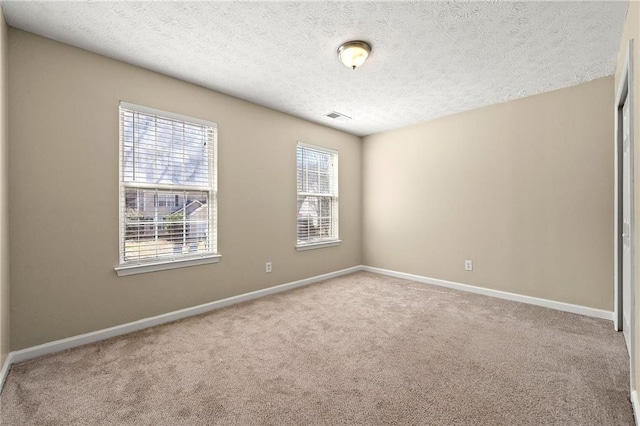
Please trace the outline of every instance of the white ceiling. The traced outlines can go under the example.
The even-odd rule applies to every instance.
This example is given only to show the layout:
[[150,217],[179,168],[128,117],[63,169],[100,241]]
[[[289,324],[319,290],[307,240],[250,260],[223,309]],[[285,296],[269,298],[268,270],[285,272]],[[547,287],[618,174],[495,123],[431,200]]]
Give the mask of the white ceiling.
[[[1,1],[7,22],[12,26],[263,105],[284,112],[359,135],[375,133],[483,106],[560,88],[613,74],[628,2],[427,2],[415,1],[393,2],[367,1],[317,2],[299,1],[277,2],[27,2]],[[374,47],[370,59],[359,69],[352,71],[337,61],[336,50],[341,43],[354,39],[366,40]],[[345,123],[322,116],[334,110],[354,118]]]

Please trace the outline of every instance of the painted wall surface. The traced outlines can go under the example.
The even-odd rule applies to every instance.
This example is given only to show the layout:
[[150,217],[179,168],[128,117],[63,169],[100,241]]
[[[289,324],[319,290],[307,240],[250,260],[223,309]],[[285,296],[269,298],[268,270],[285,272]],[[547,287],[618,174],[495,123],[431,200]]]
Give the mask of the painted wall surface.
[[8,54],[7,27],[0,9],[0,367],[4,362],[10,350],[10,299],[9,276],[9,236],[8,169],[8,90],[7,86],[8,78],[8,69],[7,60]]
[[[640,342],[640,263],[637,257],[640,253],[638,243],[640,239],[640,197],[640,186],[638,182],[640,159],[640,132],[640,121],[638,113],[640,112],[640,70],[640,26],[640,6],[638,2],[630,1],[620,45],[614,84],[613,82],[614,92],[618,90],[618,86],[625,66],[629,40],[634,39],[634,49],[632,53],[634,65],[633,76],[635,83],[633,90],[634,102],[634,168],[635,172],[634,185],[634,213],[636,258],[635,281],[635,293],[636,297],[635,308],[635,319],[634,324],[635,344],[634,353],[638,354]],[[640,379],[640,367],[636,358],[630,361],[634,365],[636,389]],[[613,115],[613,102],[611,108]]]
[[[152,72],[11,28],[9,34],[10,159],[10,196],[12,289],[11,294],[11,350],[17,350],[31,346],[341,269],[361,264],[361,139],[353,136]],[[118,262],[118,104],[120,100],[216,122],[219,130],[218,158],[218,245],[222,258],[220,263],[117,278],[114,268]],[[296,252],[296,143],[300,141],[339,150],[340,246],[300,252]],[[273,261],[273,273],[265,274],[266,261]]]
[[[363,257],[366,265],[606,310],[613,308],[613,144],[613,76],[563,89],[454,115],[429,122],[366,137],[363,141]],[[465,259],[473,260],[474,271],[464,270]]]

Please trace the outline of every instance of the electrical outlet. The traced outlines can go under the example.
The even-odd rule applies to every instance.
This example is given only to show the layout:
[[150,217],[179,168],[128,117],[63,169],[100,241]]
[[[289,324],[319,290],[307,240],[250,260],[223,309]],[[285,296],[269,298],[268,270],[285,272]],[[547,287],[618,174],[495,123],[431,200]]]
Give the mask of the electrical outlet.
[[472,271],[473,269],[473,264],[472,260],[465,260],[464,265],[466,271]]
[[272,262],[266,262],[266,273],[268,273],[272,272]]

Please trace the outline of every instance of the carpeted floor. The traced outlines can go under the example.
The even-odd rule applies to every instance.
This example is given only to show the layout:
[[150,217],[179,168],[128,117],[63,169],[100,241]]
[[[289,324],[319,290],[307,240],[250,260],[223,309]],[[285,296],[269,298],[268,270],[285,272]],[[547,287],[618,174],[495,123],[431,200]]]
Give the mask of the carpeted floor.
[[356,424],[469,425],[633,425],[633,415],[629,399],[628,360],[622,334],[614,331],[610,322],[368,273],[361,272],[140,332],[14,365],[0,397],[0,423],[4,425],[134,424],[159,425],[253,425]]

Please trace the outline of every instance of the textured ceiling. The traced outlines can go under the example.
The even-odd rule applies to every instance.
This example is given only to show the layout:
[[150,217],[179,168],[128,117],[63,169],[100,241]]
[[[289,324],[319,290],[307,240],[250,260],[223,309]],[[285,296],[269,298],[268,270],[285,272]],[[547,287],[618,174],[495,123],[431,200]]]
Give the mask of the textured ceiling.
[[[1,1],[7,22],[12,26],[298,116],[359,135],[370,134],[466,110],[547,91],[610,75],[615,71],[617,52],[628,2],[584,2],[324,2],[23,2]],[[374,47],[370,59],[360,68],[352,72],[337,60],[336,49],[342,42],[362,38]],[[342,123],[322,116],[335,110],[354,119]]]

